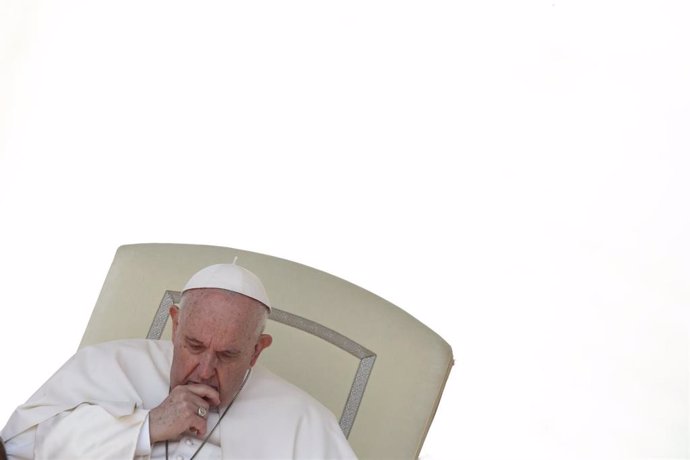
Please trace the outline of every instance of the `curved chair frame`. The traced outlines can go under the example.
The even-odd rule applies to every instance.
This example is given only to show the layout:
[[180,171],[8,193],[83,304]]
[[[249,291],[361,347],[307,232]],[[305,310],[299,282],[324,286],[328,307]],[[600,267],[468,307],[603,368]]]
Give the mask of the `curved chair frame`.
[[212,264],[228,262],[238,257],[240,264],[261,278],[273,305],[277,306],[266,329],[273,337],[273,345],[261,354],[260,364],[310,394],[340,418],[340,426],[360,459],[417,458],[441,398],[453,361],[452,349],[440,336],[403,310],[382,298],[345,280],[308,266],[276,257],[228,247],[182,244],[155,244],[128,244],[118,248],[79,347],[110,340],[147,337],[169,338],[168,310],[178,292],[194,272]]

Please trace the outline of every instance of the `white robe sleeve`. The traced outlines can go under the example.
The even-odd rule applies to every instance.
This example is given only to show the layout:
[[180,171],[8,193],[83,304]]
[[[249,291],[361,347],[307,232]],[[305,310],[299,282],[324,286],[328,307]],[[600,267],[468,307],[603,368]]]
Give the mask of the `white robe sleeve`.
[[149,410],[158,405],[168,392],[171,346],[150,341],[132,340],[107,343],[82,349],[59,370],[24,404],[17,408],[0,434],[4,440],[10,458],[91,459],[131,459],[142,452],[136,452],[137,444]]
[[9,440],[4,440],[6,453],[9,460],[30,460],[34,458],[34,450],[36,427],[29,429]]
[[70,411],[59,414],[38,425],[35,437],[34,459],[65,459],[88,458],[111,459],[130,459],[134,458],[138,437],[148,411],[137,409],[132,414],[119,417],[115,417],[110,413],[97,405],[89,404],[83,404]]

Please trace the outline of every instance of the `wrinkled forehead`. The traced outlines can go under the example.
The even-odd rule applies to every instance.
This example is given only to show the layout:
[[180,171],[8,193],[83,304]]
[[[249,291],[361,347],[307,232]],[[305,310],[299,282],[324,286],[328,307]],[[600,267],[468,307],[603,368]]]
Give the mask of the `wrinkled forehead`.
[[245,295],[217,288],[204,288],[185,291],[180,301],[181,315],[181,325],[187,329],[192,329],[195,334],[212,334],[221,336],[237,334],[243,330],[254,331],[266,316],[266,309],[261,303]]

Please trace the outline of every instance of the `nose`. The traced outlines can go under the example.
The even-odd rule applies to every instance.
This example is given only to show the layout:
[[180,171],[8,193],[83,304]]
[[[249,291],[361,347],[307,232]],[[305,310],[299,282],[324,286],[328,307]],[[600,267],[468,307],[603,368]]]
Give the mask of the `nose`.
[[202,355],[198,366],[197,371],[199,379],[203,381],[211,379],[214,376],[216,364],[216,357],[214,353],[207,352]]

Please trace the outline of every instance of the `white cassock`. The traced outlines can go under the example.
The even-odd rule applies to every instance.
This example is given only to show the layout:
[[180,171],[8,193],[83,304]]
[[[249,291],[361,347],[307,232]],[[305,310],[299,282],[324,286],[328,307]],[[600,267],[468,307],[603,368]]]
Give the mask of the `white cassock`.
[[[1,433],[9,458],[64,459],[108,459],[165,458],[165,445],[159,442],[150,452],[137,450],[137,443],[149,411],[159,405],[169,394],[169,375],[172,359],[172,345],[170,341],[135,339],[110,342],[83,348],[74,356],[25,403],[16,410]],[[325,459],[356,458],[332,413],[308,394],[257,365],[253,369],[244,387],[208,442],[198,453],[197,459],[221,458],[226,459]],[[202,442],[198,438],[186,437],[177,442],[169,442],[169,459],[189,459]],[[215,413],[209,413],[209,431],[219,416]]]

